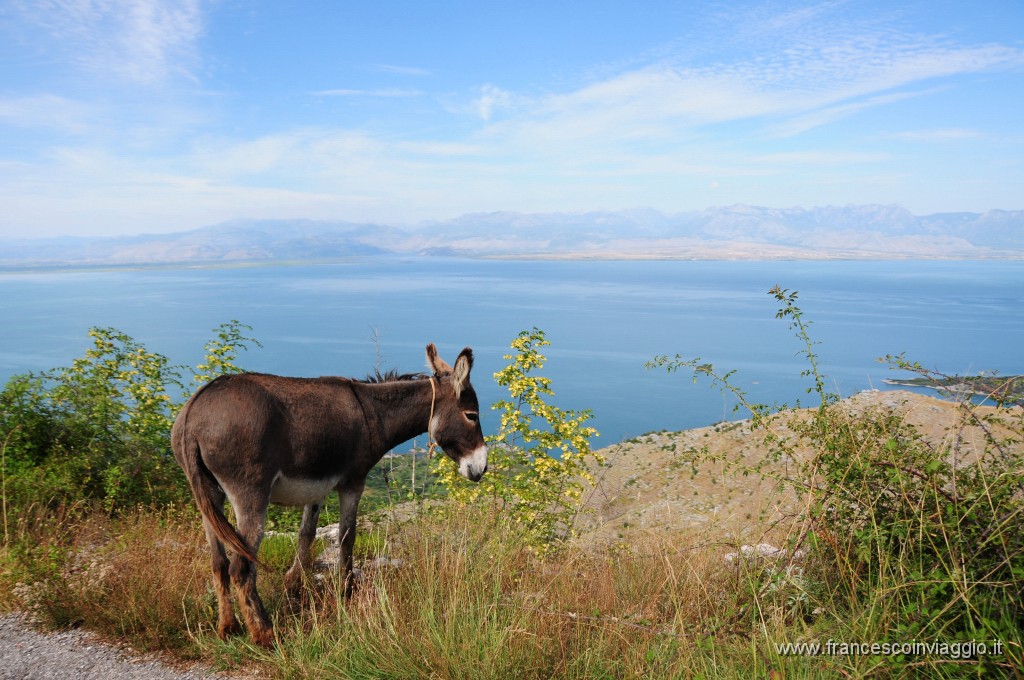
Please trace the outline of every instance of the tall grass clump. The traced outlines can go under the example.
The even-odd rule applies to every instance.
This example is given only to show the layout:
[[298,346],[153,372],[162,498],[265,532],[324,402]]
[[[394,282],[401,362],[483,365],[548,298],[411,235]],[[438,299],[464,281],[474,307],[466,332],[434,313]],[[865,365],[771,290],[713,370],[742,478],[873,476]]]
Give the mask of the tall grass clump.
[[[751,653],[748,642],[731,643],[735,611],[750,598],[738,572],[723,569],[720,556],[707,549],[704,536],[690,535],[651,539],[630,554],[596,551],[567,546],[541,554],[519,541],[517,528],[484,516],[478,507],[447,519],[430,512],[388,530],[388,550],[402,565],[367,569],[356,593],[346,602],[342,588],[329,578],[308,591],[300,612],[285,620],[278,649],[268,652],[253,649],[248,658],[279,678],[609,678],[690,677],[714,668],[725,659],[737,674],[767,672],[762,655]],[[225,643],[206,638],[214,656]]]
[[269,564],[259,576],[280,637],[274,651],[253,647],[245,636],[221,642],[213,629],[216,602],[210,587],[208,555],[193,511],[146,512],[119,519],[96,513],[66,524],[66,534],[53,537],[49,522],[25,522],[23,545],[38,545],[16,589],[19,603],[51,626],[81,626],[144,649],[169,651],[183,658],[201,658],[215,668],[282,678],[619,678],[758,677],[774,669],[806,669],[800,658],[772,663],[770,642],[757,633],[757,620],[788,620],[785,596],[759,593],[764,574],[760,567],[724,569],[716,538],[704,533],[650,536],[625,550],[584,548],[570,543],[542,554],[522,542],[517,527],[477,506],[446,518],[427,511],[410,520],[382,525],[369,557],[390,557],[377,567],[363,560],[364,575],[354,595],[346,600],[345,589],[331,572],[311,581],[297,602],[282,597],[283,571],[292,558],[283,539],[260,553]]
[[[810,366],[805,374],[815,383],[809,390],[820,402],[806,417],[789,408],[774,409],[752,403],[730,381],[731,373],[724,374],[698,359],[657,357],[650,365],[692,370],[695,378],[703,375],[734,396],[766,433],[775,461],[789,455],[800,461],[795,471],[782,479],[802,500],[802,509],[791,528],[791,548],[810,551],[801,575],[802,596],[811,599],[805,627],[781,632],[800,640],[887,644],[896,654],[831,655],[825,662],[846,672],[888,674],[927,672],[947,677],[1021,668],[1024,624],[1024,534],[1020,530],[1024,508],[1024,420],[1021,407],[997,398],[994,409],[981,410],[967,395],[957,403],[959,418],[940,443],[931,443],[891,409],[878,407],[851,414],[827,388],[807,325],[796,302],[798,294],[777,287],[770,292],[780,302],[779,317],[790,319]],[[884,358],[894,368],[939,377],[900,356]],[[967,643],[985,643],[989,654],[965,659],[951,650],[964,649]],[[905,646],[915,642],[933,645],[930,650]],[[807,457],[793,456],[799,450],[811,451]]]
[[173,650],[187,655],[192,643],[184,621],[208,618],[215,602],[208,590],[209,560],[205,543],[194,530],[198,517],[190,509],[139,509],[116,518],[101,512],[63,513],[40,507],[22,515],[4,552],[5,559],[0,570],[0,590],[9,593],[5,608],[14,607],[27,612],[39,623],[51,628],[84,627],[111,638],[124,640],[139,648]]

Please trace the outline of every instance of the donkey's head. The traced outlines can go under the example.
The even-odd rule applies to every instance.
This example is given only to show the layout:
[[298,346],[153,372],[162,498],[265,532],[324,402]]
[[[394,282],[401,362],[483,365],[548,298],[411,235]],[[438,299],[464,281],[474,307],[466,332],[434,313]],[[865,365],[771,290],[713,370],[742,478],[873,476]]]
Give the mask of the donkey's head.
[[479,481],[487,469],[487,451],[480,424],[478,399],[469,379],[473,361],[473,354],[470,348],[463,349],[456,360],[454,368],[439,357],[436,346],[432,343],[426,346],[427,364],[432,373],[436,388],[432,418],[429,424],[429,431],[448,456],[458,464],[460,473],[471,481]]

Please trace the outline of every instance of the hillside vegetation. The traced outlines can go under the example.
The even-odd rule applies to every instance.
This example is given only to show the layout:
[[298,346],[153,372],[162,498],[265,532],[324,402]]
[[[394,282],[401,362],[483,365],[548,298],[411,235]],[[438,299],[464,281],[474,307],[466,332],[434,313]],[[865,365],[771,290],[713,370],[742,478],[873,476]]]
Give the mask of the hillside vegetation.
[[[591,511],[581,516],[579,524],[588,539],[596,543],[633,542],[643,536],[713,528],[725,543],[784,539],[788,521],[802,511],[801,499],[789,481],[797,466],[813,458],[815,451],[808,441],[794,444],[793,451],[776,459],[771,441],[766,442],[767,426],[755,426],[749,418],[678,432],[652,432],[600,450],[609,465],[598,472],[599,478],[585,501]],[[993,405],[973,405],[969,422],[965,422],[964,404],[907,391],[870,389],[837,402],[834,415],[853,427],[864,418],[884,414],[914,433],[933,451],[952,451],[955,447],[963,458],[973,461],[984,455],[988,435],[1007,440],[1014,438],[1013,422],[1000,422],[1008,412]],[[776,435],[798,437],[795,430],[814,418],[816,409],[797,409],[771,425]],[[742,474],[759,467],[760,474]]]
[[[596,452],[589,449],[588,412],[555,409],[551,382],[543,377],[545,336],[535,328],[513,339],[506,369],[494,376],[510,395],[497,405],[503,427],[491,440],[492,464],[485,486],[461,485],[441,459],[398,457],[383,460],[364,510],[358,552],[364,576],[350,600],[330,570],[316,576],[296,601],[283,597],[283,573],[294,552],[295,515],[272,515],[273,534],[261,547],[261,588],[278,630],[278,646],[270,651],[254,648],[244,636],[221,642],[214,631],[215,599],[200,521],[170,454],[165,434],[185,392],[215,374],[237,371],[239,352],[253,342],[236,321],[220,327],[187,385],[182,370],[111,329],[93,329],[93,347],[69,368],[14,378],[0,395],[3,542],[0,551],[0,608],[29,611],[43,627],[83,626],[133,645],[244,674],[289,678],[570,678],[803,677],[973,677],[1020,672],[1024,639],[1024,411],[1011,403],[947,402],[907,392],[868,392],[843,400],[828,391],[795,293],[775,288],[780,318],[789,321],[806,355],[813,408],[769,407],[749,402],[727,373],[697,359],[656,356],[650,365],[706,380],[736,397],[747,418],[687,432],[650,434]],[[923,371],[900,356],[888,358],[896,369]]]

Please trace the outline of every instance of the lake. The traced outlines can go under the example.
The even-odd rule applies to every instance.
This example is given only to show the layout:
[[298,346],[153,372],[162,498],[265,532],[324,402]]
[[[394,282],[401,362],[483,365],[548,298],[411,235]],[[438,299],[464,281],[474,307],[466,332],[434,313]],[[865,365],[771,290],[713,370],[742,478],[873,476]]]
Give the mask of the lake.
[[[263,346],[242,354],[240,363],[250,370],[302,376],[363,376],[374,368],[379,349],[383,369],[421,370],[425,344],[435,342],[450,362],[464,345],[476,353],[473,381],[484,405],[506,396],[490,377],[504,365],[509,343],[522,329],[542,328],[551,342],[542,375],[552,378],[558,406],[593,410],[601,446],[653,430],[693,428],[732,417],[733,400],[685,375],[643,368],[658,353],[705,359],[724,371],[736,369],[735,381],[757,401],[795,403],[811,383],[800,375],[806,364],[787,320],[776,319],[777,302],[766,293],[775,284],[797,292],[831,388],[846,396],[896,376],[875,358],[905,352],[908,358],[947,373],[1024,373],[1024,261],[734,261],[569,262],[371,257],[336,263],[233,267],[0,273],[0,306],[4,330],[0,340],[0,377],[67,365],[90,346],[85,332],[92,326],[114,326],[177,364],[196,365],[213,327],[232,318],[248,324]],[[483,406],[485,432],[494,430],[496,418]]]

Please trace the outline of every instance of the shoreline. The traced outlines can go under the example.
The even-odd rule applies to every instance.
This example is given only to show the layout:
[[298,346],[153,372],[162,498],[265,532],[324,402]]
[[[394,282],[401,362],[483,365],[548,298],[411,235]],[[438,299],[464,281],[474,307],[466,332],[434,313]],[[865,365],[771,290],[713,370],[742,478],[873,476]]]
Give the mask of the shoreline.
[[[888,378],[881,380],[884,384],[897,387],[926,389],[936,393],[954,395],[961,394],[984,399],[992,399],[995,394],[1000,393],[1004,395],[1004,400],[1008,402],[1020,401],[1024,400],[1024,376],[1015,375],[1002,377],[976,376],[956,376],[945,379],[935,380],[927,378],[899,379]],[[1004,389],[1009,386],[1014,389]]]
[[1012,252],[959,256],[939,254],[858,252],[852,251],[783,250],[774,252],[768,248],[727,250],[712,249],[705,250],[666,252],[652,251],[592,251],[484,253],[447,253],[442,255],[416,252],[371,254],[326,258],[304,258],[216,260],[160,260],[114,261],[106,260],[78,261],[0,260],[0,274],[75,273],[117,271],[188,270],[337,265],[376,259],[459,260],[519,262],[1024,262],[1024,252]]

